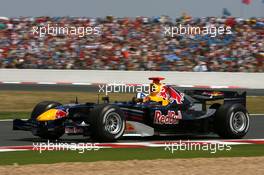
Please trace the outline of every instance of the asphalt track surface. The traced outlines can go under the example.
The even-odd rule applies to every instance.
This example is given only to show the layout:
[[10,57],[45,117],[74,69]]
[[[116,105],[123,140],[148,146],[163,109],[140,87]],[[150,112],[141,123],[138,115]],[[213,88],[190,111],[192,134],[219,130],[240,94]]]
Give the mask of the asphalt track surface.
[[[28,84],[18,84],[20,85],[14,84],[0,84],[0,92],[1,90],[5,90],[30,91],[61,91],[68,92],[66,91],[73,92],[99,92],[100,89],[99,86],[91,85],[92,86],[82,85],[48,85]],[[230,89],[233,90],[241,92],[246,91],[247,91],[247,95],[250,96],[264,96],[264,89]],[[184,88],[180,87],[176,89],[182,90],[189,89],[191,88]],[[231,90],[229,89],[218,89],[221,90]]]
[[[41,139],[32,135],[31,132],[23,131],[13,131],[12,128],[12,121],[1,121],[0,124],[0,146],[7,146],[32,145],[34,141],[34,143],[41,142],[46,141]],[[207,136],[203,135],[205,136],[187,136],[153,137],[145,137],[141,138],[137,137],[126,137],[121,140],[118,141],[121,142],[138,142],[162,140],[164,141],[166,140],[170,141],[171,140],[200,140],[221,139],[216,135],[211,135]],[[264,115],[260,115],[256,116],[251,116],[251,125],[249,131],[245,137],[243,138],[248,139],[260,139],[264,138]],[[92,141],[89,138],[81,136],[72,136],[64,135],[61,139],[56,142],[71,143],[88,143]]]

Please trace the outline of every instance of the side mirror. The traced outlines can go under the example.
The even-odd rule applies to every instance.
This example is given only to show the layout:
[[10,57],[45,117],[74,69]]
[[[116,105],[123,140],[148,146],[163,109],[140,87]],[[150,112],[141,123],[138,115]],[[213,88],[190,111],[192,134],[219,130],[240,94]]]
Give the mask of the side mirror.
[[133,103],[142,103],[143,102],[143,98],[139,98],[133,97],[132,100]]
[[110,100],[108,96],[104,96],[106,97],[102,97],[103,102],[105,103],[109,103],[110,101]]

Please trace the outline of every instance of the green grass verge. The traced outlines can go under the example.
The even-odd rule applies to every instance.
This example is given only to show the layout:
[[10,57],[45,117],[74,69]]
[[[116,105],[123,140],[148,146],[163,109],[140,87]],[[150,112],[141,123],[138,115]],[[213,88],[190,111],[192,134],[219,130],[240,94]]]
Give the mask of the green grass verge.
[[10,152],[6,152],[0,153],[0,165],[6,165],[17,164],[21,165],[28,164],[46,164],[64,162],[82,162],[105,161],[130,160],[140,160],[163,159],[188,158],[199,158],[203,157],[205,158],[228,157],[245,157],[260,156],[264,156],[264,145],[237,145],[232,147],[231,151],[219,151],[213,154],[208,151],[177,151],[173,153],[164,150],[164,148],[133,148],[111,149],[101,149],[97,151],[87,151],[82,154],[78,153],[78,151],[45,151],[41,153],[36,151]]
[[0,119],[26,119],[30,117],[31,113],[29,112],[0,112]]

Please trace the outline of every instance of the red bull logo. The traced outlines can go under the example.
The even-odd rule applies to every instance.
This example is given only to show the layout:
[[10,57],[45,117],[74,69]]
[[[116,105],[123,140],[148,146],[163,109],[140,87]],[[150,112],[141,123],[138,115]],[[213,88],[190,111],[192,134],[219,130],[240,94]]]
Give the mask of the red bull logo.
[[167,113],[167,115],[163,115],[161,111],[159,110],[155,110],[154,119],[154,123],[157,124],[178,124],[179,120],[182,119],[182,116],[180,111],[176,112],[178,113],[176,115],[175,111],[170,111],[170,109]]
[[159,94],[162,98],[167,99],[169,99],[172,104],[175,100],[177,104],[182,104],[184,100],[184,93],[181,93],[177,91],[171,87],[165,86],[166,85],[162,86],[161,91]]
[[67,116],[67,112],[61,110],[57,110],[56,113],[56,119],[59,119]]

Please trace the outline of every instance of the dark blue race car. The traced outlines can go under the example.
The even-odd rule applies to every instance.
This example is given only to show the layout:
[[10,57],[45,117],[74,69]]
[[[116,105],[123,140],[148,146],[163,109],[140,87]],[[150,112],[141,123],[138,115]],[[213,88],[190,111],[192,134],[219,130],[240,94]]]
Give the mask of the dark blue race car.
[[[195,134],[208,134],[215,133],[224,138],[242,138],[248,132],[250,123],[249,115],[246,109],[246,92],[240,93],[232,91],[196,90],[188,90],[183,93],[171,86],[166,86],[166,93],[168,96],[168,103],[164,103],[165,97],[163,92],[159,94],[160,101],[150,96],[147,100],[140,98],[134,98],[130,101],[126,102],[116,102],[110,103],[108,97],[103,98],[104,104],[93,103],[89,103],[80,104],[76,103],[63,105],[57,102],[51,101],[43,101],[36,105],[32,112],[31,117],[27,121],[16,119],[13,122],[13,130],[20,130],[31,131],[33,135],[38,136],[44,139],[59,139],[63,134],[88,136],[95,140],[105,142],[117,140],[124,136],[141,136],[141,137],[158,135]],[[153,81],[152,86],[160,82]]]

